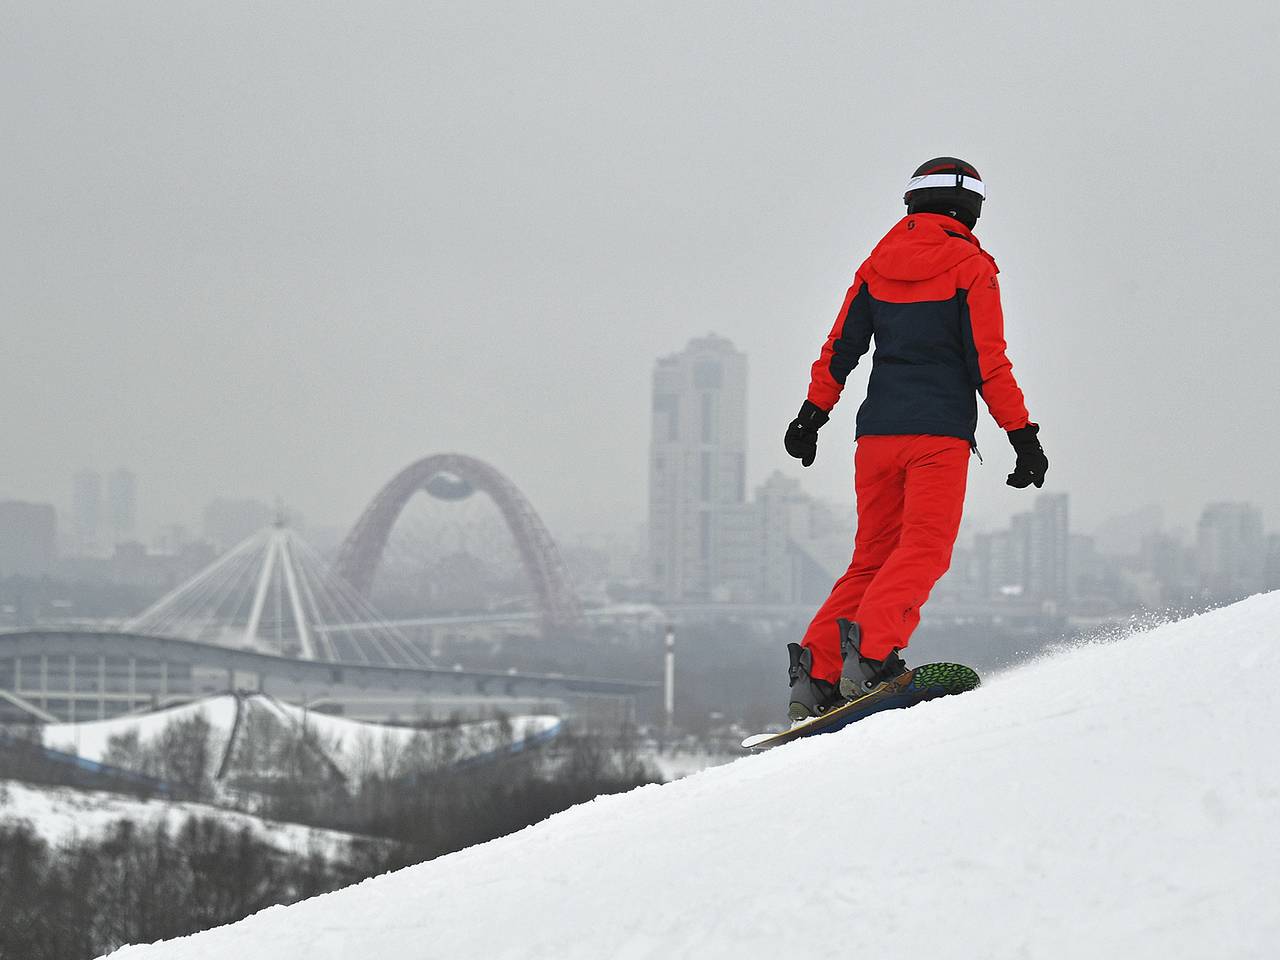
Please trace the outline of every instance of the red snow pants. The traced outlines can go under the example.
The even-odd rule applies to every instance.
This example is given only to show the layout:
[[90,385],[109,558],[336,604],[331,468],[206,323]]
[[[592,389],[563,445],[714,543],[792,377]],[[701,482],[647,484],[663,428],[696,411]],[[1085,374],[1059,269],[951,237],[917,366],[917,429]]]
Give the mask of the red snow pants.
[[802,644],[813,651],[812,677],[836,683],[843,668],[836,619],[856,620],[861,629],[862,656],[879,660],[895,649],[905,648],[920,619],[920,610],[937,580],[947,571],[961,520],[970,451],[969,444],[963,439],[925,435],[864,436],[858,440],[855,458],[857,525],[853,557],[847,572],[839,578],[807,630]]

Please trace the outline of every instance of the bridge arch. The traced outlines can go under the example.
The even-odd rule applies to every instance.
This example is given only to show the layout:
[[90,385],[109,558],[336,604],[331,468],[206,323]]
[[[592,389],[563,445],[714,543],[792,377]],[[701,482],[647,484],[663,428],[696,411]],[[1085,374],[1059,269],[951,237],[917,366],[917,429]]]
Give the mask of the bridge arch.
[[569,629],[578,623],[582,611],[566,567],[544,523],[519,489],[494,467],[474,457],[461,454],[435,454],[409,465],[385,485],[368,505],[343,542],[336,563],[336,571],[363,595],[367,597],[392,529],[402,510],[419,490],[443,500],[460,500],[478,491],[487,494],[500,511],[513,536],[520,558],[533,586],[547,631]]

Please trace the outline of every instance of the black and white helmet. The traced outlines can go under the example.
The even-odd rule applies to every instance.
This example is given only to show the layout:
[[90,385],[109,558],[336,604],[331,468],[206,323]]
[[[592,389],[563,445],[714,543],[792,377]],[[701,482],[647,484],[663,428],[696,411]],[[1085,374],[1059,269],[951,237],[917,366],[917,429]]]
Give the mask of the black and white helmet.
[[976,168],[965,161],[952,157],[940,157],[928,161],[918,167],[907,184],[904,199],[910,214],[925,212],[951,216],[972,228],[980,215],[986,189]]

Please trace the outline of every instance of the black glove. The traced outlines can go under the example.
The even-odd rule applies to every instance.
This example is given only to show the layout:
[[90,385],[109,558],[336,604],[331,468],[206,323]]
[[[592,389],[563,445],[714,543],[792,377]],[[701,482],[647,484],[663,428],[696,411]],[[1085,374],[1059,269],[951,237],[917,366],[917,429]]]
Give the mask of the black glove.
[[1006,482],[1010,487],[1023,488],[1033,484],[1037,488],[1042,487],[1048,467],[1048,460],[1037,437],[1039,426],[1033,422],[1017,430],[1008,431],[1008,436],[1016,454],[1016,462],[1014,470],[1007,478]]
[[817,431],[829,420],[829,413],[807,399],[798,414],[788,427],[784,439],[784,445],[788,454],[802,462],[802,466],[807,467],[813,463],[816,456]]

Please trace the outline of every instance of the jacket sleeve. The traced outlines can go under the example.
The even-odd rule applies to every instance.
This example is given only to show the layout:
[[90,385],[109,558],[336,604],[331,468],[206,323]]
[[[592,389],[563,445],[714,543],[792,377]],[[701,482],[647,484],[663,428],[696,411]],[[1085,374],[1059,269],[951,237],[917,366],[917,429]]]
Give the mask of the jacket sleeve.
[[823,410],[830,411],[838,401],[848,376],[868,349],[872,333],[871,305],[865,282],[859,274],[849,290],[819,357],[812,365],[808,399]]
[[1029,421],[1023,394],[1013,375],[1011,362],[1006,355],[1002,310],[995,265],[985,257],[974,257],[970,262],[976,265],[970,276],[966,301],[967,311],[965,330],[967,361],[978,388],[991,414],[1001,428],[1007,431],[1023,428]]

